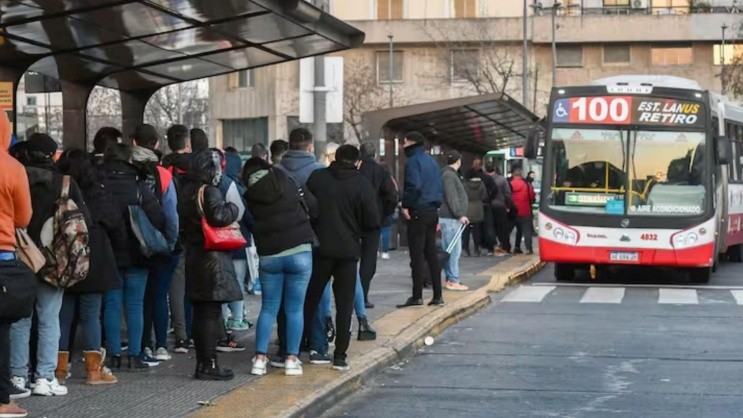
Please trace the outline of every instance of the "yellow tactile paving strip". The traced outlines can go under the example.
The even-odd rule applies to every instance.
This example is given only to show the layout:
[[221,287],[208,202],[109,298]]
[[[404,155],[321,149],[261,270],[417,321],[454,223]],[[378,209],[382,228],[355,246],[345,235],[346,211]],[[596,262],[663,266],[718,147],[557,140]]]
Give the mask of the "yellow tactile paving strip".
[[[273,369],[266,375],[216,399],[211,406],[205,406],[191,415],[196,418],[217,417],[279,417],[304,416],[309,407],[322,408],[322,405],[313,405],[317,399],[341,398],[343,393],[348,393],[359,387],[360,381],[371,369],[390,364],[405,355],[406,350],[414,349],[422,344],[422,339],[429,335],[436,335],[448,326],[478,310],[489,303],[488,293],[501,290],[511,282],[538,269],[540,265],[538,256],[515,256],[496,265],[480,274],[492,276],[490,282],[480,289],[466,292],[449,292],[445,293],[447,304],[442,307],[419,307],[396,310],[372,323],[378,334],[377,341],[361,342],[354,340],[350,344],[348,360],[351,370],[345,373],[333,370],[329,365],[303,365],[304,375],[300,377],[287,377],[281,369]],[[247,361],[243,368],[234,371],[237,373],[249,373],[251,365]]]

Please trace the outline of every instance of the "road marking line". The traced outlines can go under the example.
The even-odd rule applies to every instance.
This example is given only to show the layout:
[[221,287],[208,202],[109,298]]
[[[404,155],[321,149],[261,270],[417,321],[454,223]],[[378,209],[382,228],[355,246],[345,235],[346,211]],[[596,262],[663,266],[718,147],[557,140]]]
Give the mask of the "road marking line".
[[695,289],[660,288],[658,302],[660,304],[698,304],[698,297]]
[[537,282],[530,285],[534,286],[557,287],[615,287],[619,284],[626,288],[657,288],[682,289],[713,290],[743,290],[743,286],[690,285],[649,284],[632,284],[616,283],[612,284],[590,283],[541,283]]
[[530,286],[521,286],[510,293],[501,300],[504,302],[541,302],[550,292],[556,288],[555,286],[542,286],[538,287]]
[[615,304],[621,303],[625,293],[625,288],[621,287],[589,287],[585,292],[579,303],[592,303]]
[[732,290],[729,292],[731,292],[736,301],[736,304],[739,305],[743,305],[743,290]]

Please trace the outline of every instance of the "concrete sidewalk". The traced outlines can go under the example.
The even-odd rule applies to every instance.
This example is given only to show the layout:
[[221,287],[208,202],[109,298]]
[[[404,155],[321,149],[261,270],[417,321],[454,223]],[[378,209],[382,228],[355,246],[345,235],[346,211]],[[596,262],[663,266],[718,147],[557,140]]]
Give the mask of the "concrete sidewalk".
[[[461,258],[462,281],[472,288],[467,292],[444,292],[446,306],[436,308],[423,307],[398,310],[395,305],[403,302],[410,295],[411,287],[408,253],[395,250],[391,260],[379,260],[378,272],[373,282],[370,298],[377,306],[366,311],[378,333],[378,339],[369,343],[352,340],[349,352],[350,371],[345,373],[334,371],[328,366],[310,365],[305,357],[304,376],[290,378],[274,368],[267,376],[257,377],[249,374],[254,347],[254,330],[235,335],[248,347],[243,353],[220,354],[220,363],[235,370],[236,378],[228,382],[203,382],[192,378],[195,363],[193,350],[187,355],[173,355],[173,359],[145,373],[117,373],[120,383],[106,387],[90,387],[83,384],[84,372],[79,358],[73,366],[73,377],[68,381],[69,395],[61,397],[32,397],[19,401],[33,417],[179,417],[191,414],[196,417],[240,417],[248,415],[260,417],[315,415],[340,398],[355,390],[362,379],[413,353],[426,335],[435,335],[453,322],[472,313],[489,302],[488,292],[498,290],[509,282],[537,268],[539,262],[537,256],[516,256],[505,258]],[[248,310],[253,323],[260,310],[260,297],[248,296]],[[427,301],[432,296],[429,290],[423,293]],[[201,406],[200,401],[208,401],[211,406]],[[354,334],[358,325],[354,319]]]

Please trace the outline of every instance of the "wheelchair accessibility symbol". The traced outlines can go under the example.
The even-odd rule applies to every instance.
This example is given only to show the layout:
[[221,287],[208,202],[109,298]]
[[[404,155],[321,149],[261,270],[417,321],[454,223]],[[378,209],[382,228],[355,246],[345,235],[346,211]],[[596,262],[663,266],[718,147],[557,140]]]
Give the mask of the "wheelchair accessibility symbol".
[[569,118],[569,112],[567,109],[568,100],[564,99],[560,99],[555,102],[555,106],[553,114],[555,121],[562,122],[567,122]]

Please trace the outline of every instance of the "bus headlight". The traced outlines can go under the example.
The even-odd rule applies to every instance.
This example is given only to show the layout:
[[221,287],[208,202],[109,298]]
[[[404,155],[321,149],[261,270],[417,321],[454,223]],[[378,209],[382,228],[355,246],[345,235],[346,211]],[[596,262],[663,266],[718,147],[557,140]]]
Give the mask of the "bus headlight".
[[674,248],[679,249],[691,247],[695,245],[699,240],[699,236],[696,232],[692,231],[683,231],[673,235],[672,240],[672,244]]
[[577,233],[569,229],[564,229],[560,227],[556,227],[553,232],[553,237],[557,240],[563,243],[571,245],[575,245],[577,242]]

